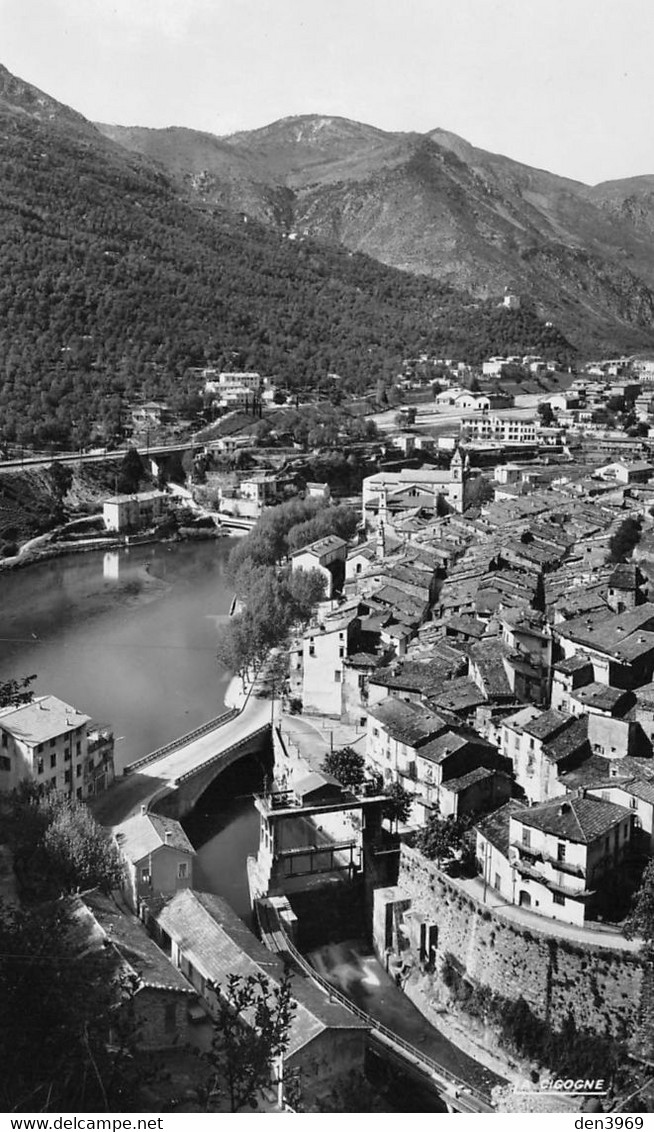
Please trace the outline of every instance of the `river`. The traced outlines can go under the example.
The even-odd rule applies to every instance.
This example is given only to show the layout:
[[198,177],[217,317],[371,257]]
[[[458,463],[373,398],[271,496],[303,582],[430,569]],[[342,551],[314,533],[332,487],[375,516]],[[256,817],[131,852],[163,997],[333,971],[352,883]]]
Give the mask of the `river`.
[[228,675],[216,661],[216,648],[221,626],[228,614],[233,591],[226,577],[227,558],[234,539],[214,541],[148,545],[125,550],[72,555],[31,566],[0,576],[0,680],[37,673],[34,689],[37,694],[52,693],[92,716],[96,722],[112,724],[116,738],[116,770],[223,711]]

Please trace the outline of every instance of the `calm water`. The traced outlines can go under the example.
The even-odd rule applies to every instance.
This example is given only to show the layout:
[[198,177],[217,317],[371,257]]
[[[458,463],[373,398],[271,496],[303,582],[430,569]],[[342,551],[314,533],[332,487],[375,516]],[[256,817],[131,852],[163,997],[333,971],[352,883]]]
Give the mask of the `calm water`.
[[225,574],[226,562],[233,539],[208,542],[142,546],[131,550],[68,556],[0,576],[0,680],[37,673],[36,693],[53,693],[93,717],[94,721],[112,724],[116,737],[116,770],[126,763],[188,731],[222,711],[229,676],[216,661],[216,645],[231,603],[232,591]]

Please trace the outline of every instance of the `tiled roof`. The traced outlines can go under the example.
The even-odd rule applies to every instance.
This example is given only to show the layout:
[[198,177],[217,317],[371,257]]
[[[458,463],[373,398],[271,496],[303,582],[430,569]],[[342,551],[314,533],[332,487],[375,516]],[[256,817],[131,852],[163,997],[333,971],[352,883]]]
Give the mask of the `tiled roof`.
[[385,701],[368,708],[368,714],[381,723],[392,737],[412,747],[421,747],[431,738],[443,731],[447,725],[443,718],[420,704],[408,703],[393,697],[388,697]]
[[453,793],[461,793],[476,783],[486,779],[491,778],[499,772],[483,767],[478,767],[457,778],[453,778],[446,781],[442,784],[442,789],[447,790]]
[[523,730],[529,735],[542,740],[547,740],[552,738],[565,728],[570,726],[574,722],[572,717],[552,709],[542,712],[531,720],[522,724]]
[[535,806],[517,815],[516,819],[525,825],[576,843],[588,844],[603,836],[632,813],[628,808],[590,797],[575,797],[565,796],[544,804]]
[[508,857],[510,841],[510,816],[518,816],[527,809],[525,804],[515,800],[510,800],[501,807],[483,818],[476,824],[475,828],[481,834],[496,848],[501,852],[503,856]]
[[[179,822],[174,819],[151,813],[134,815],[114,828],[114,835],[121,850],[128,859],[135,863],[164,846],[191,854],[195,853],[193,847]],[[166,834],[170,835],[166,842]]]
[[[264,947],[224,900],[214,895],[187,889],[177,893],[159,914],[158,922],[206,979],[224,985],[230,975],[255,976],[263,974],[278,986],[284,975],[284,964],[281,958]],[[348,1029],[365,1029],[365,1023],[339,1003],[326,996],[305,975],[293,974],[292,993],[298,1005],[291,1022],[289,1052],[293,1053],[329,1028]]]
[[[96,890],[71,899],[75,935],[71,950],[93,950],[102,951],[109,956],[109,964],[115,972],[118,964],[125,964],[136,974],[145,986],[160,989],[170,989],[195,998],[195,992],[150,937],[142,924],[132,913],[122,909],[108,896]],[[117,964],[111,964],[111,953],[107,951],[106,943],[112,945]]]

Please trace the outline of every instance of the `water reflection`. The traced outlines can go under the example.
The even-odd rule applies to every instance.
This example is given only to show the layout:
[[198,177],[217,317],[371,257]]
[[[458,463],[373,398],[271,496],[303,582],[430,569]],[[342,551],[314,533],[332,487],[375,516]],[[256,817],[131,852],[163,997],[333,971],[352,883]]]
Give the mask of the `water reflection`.
[[100,721],[111,723],[116,733],[125,737],[116,752],[118,768],[218,714],[223,708],[228,677],[215,660],[221,618],[228,613],[233,592],[224,568],[233,540],[212,542],[146,546],[115,552],[118,564],[105,573],[106,559],[103,552],[64,557],[0,576],[0,611],[2,627],[0,645],[0,680],[37,672],[36,693],[53,693]]

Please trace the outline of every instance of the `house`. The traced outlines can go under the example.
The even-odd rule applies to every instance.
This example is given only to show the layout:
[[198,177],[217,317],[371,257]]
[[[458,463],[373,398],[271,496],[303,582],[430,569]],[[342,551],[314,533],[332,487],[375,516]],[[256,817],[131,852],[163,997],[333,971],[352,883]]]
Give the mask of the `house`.
[[302,700],[304,711],[340,718],[343,706],[342,695],[343,673],[350,643],[354,636],[357,623],[356,611],[338,617],[326,618],[321,622],[312,626],[305,632],[302,642]]
[[331,598],[335,591],[341,591],[345,577],[345,564],[347,556],[347,541],[335,535],[330,535],[317,540],[313,543],[297,550],[291,556],[292,569],[317,570],[324,576],[326,583],[326,598]]
[[[258,980],[263,976],[274,986],[279,986],[284,976],[285,968],[282,958],[266,949],[224,900],[212,894],[188,890],[174,895],[157,916],[157,934],[161,945],[170,957],[173,967],[180,971],[199,995],[210,1015],[217,1015],[220,990],[232,975]],[[356,1015],[302,976],[293,976],[292,991],[296,1004],[290,1026],[289,1043],[284,1055],[285,1073],[297,1073],[303,1096],[312,1096],[328,1090],[341,1079],[363,1069],[366,1043],[367,1027]]]
[[595,681],[622,688],[635,688],[651,681],[654,674],[654,604],[647,602],[641,605],[614,615],[608,609],[592,611],[556,625],[554,631],[566,659],[582,654],[591,661]]
[[602,890],[609,878],[617,878],[632,844],[635,826],[632,810],[605,800],[583,795],[578,797],[559,797],[540,805],[522,808],[507,807],[476,824],[476,850],[478,865],[485,880],[508,902],[528,908],[543,916],[582,926],[586,920],[594,918],[600,905]]
[[[366,761],[371,770],[381,774],[386,783],[398,781],[414,796],[413,821],[423,822],[435,808],[442,813],[458,815],[468,806],[475,808],[486,802],[495,803],[497,798],[504,800],[511,791],[507,776],[493,777],[498,768],[497,750],[473,731],[464,728],[420,704],[389,697],[368,710],[366,745]],[[482,767],[490,771],[491,775],[466,776]]]
[[501,728],[501,751],[503,756],[511,760],[517,785],[530,802],[541,802],[562,793],[558,775],[584,761],[591,753],[586,719],[564,714],[554,710],[541,711],[530,705],[504,719]]
[[142,903],[149,903],[155,896],[169,895],[192,885],[195,852],[180,823],[174,819],[148,812],[143,806],[140,814],[130,817],[113,829],[114,836],[126,867],[125,895],[131,907],[138,912]]
[[0,709],[0,791],[10,791],[26,780],[33,781],[45,790],[53,789],[83,800],[105,789],[114,780],[113,735],[109,729],[91,726],[91,718],[53,695],[43,695],[24,705]]
[[625,461],[613,461],[612,463],[596,469],[594,475],[605,480],[611,480],[621,484],[647,483],[654,473],[654,466],[645,461],[629,463]]
[[106,965],[106,978],[116,986],[116,1007],[120,1008],[125,982],[133,985],[133,996],[130,1003],[138,1048],[149,1050],[184,1049],[193,1039],[192,1025],[197,1009],[197,994],[147,933],[142,923],[108,896],[95,890],[70,898],[72,929],[70,940],[71,959],[77,954],[96,953],[100,961]]
[[106,530],[120,532],[128,532],[151,527],[163,522],[168,514],[171,499],[165,492],[152,491],[125,495],[117,495],[103,501],[103,517]]

